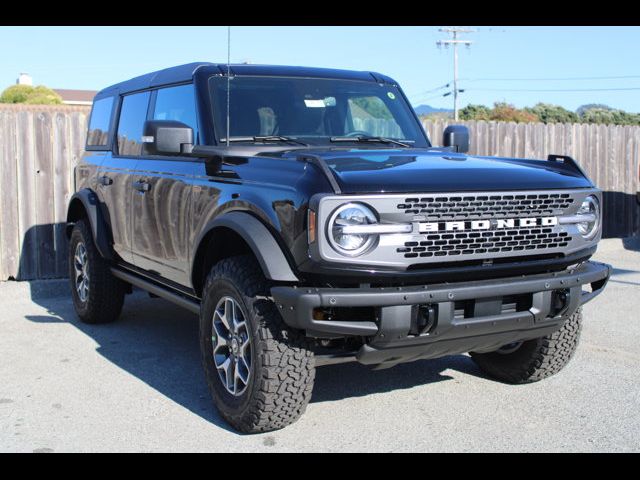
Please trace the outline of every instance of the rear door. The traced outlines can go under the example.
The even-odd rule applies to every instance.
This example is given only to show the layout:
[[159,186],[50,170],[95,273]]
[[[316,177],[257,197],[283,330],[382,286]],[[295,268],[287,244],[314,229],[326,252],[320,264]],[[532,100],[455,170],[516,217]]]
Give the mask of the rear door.
[[143,125],[146,119],[151,92],[149,91],[122,96],[117,123],[117,140],[111,152],[108,152],[98,171],[98,188],[106,211],[113,238],[113,246],[116,253],[127,263],[133,263],[132,250],[131,208],[134,191],[133,185],[136,178],[135,172],[142,150],[142,144],[141,140]]
[[[139,177],[135,180],[145,185],[145,190],[137,191],[133,197],[133,255],[135,265],[143,270],[184,286],[190,286],[189,265],[189,246],[192,188],[193,178],[203,162],[197,158],[161,156],[142,156],[138,165]],[[148,118],[159,120],[175,120],[189,125],[194,131],[194,142],[198,141],[198,129],[193,84],[163,87],[153,92]]]

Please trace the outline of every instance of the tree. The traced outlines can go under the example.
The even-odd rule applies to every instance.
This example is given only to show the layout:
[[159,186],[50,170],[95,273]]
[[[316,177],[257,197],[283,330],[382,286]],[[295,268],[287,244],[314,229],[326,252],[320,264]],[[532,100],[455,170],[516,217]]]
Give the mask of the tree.
[[529,122],[536,122],[540,121],[537,115],[527,111],[517,109],[514,105],[503,102],[496,102],[491,112],[490,120],[498,121]]
[[613,111],[609,109],[597,108],[590,108],[585,110],[584,110],[581,116],[581,120],[583,123],[610,124],[614,123],[614,118]]
[[461,120],[489,120],[490,118],[491,112],[490,108],[484,105],[470,104],[460,110],[459,115]]
[[475,120],[517,122],[569,123],[587,123],[621,125],[640,125],[640,113],[632,113],[617,109],[601,104],[588,104],[580,106],[575,113],[557,105],[539,102],[532,107],[527,107],[520,109],[506,102],[495,102],[492,109],[484,105],[470,104],[460,110],[460,120]]
[[593,109],[613,110],[614,109],[608,106],[609,105],[601,104],[586,104],[581,106],[576,110],[577,115],[581,117],[584,115],[585,111]]
[[544,123],[575,123],[579,121],[578,115],[558,105],[548,104],[540,102],[532,107],[526,107],[524,110],[535,115]]
[[0,96],[0,103],[11,103],[34,104],[62,104],[62,98],[55,92],[51,89],[42,85],[34,87],[29,85],[14,85],[5,89]]
[[584,110],[580,118],[582,122],[587,123],[625,125],[640,125],[640,114],[635,114],[620,110],[608,108],[593,107],[588,109]]

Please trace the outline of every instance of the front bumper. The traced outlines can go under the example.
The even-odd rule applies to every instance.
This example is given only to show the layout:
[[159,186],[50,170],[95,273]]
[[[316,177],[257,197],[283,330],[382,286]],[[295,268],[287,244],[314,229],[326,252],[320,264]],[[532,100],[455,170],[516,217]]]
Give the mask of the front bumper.
[[[511,342],[544,336],[560,327],[564,318],[574,313],[580,306],[601,293],[611,273],[610,265],[590,261],[568,271],[512,277],[499,279],[404,287],[348,288],[272,287],[271,293],[286,323],[291,327],[305,330],[307,336],[324,337],[358,336],[366,338],[365,345],[357,352],[357,360],[363,363],[377,364],[390,362],[397,363],[418,358],[429,358],[468,351],[489,351]],[[375,318],[370,321],[340,320],[319,320],[314,317],[314,310],[340,307],[375,307]],[[416,314],[426,307],[432,318],[432,325],[427,332],[415,333]],[[519,308],[510,303],[517,295]],[[590,285],[590,290],[583,291],[584,285]]]

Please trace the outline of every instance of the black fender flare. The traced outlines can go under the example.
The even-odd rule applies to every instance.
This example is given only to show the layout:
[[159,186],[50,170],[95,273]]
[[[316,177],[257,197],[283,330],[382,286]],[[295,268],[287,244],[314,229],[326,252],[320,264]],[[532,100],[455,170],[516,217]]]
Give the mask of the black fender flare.
[[77,202],[81,203],[87,216],[89,222],[95,245],[102,257],[109,260],[113,259],[111,244],[111,238],[110,231],[100,209],[99,200],[97,194],[88,187],[77,192],[70,198],[67,211],[67,222],[66,229],[67,237],[70,237],[73,226],[78,218],[76,210]]
[[[266,277],[270,280],[288,282],[299,282],[298,278],[293,271],[284,253],[273,235],[263,223],[251,214],[239,211],[232,211],[224,214],[208,223],[202,231],[196,243],[198,247],[203,238],[214,229],[220,227],[229,228],[242,237],[252,250],[260,265]],[[192,262],[196,261],[194,256]]]

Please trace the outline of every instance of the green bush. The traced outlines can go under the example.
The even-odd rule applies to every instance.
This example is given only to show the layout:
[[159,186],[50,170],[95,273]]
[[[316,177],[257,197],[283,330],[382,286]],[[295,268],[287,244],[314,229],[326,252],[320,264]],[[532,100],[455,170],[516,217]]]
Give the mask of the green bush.
[[604,106],[598,106],[582,110],[580,118],[582,122],[587,123],[604,124],[627,125],[640,125],[640,114],[636,114],[614,109]]
[[535,115],[544,123],[575,123],[579,121],[578,115],[577,114],[558,105],[543,103],[538,103],[533,107],[526,107],[525,110]]
[[470,104],[460,110],[459,114],[460,120],[489,120],[491,115],[491,109],[484,105]]
[[536,122],[540,121],[540,118],[534,113],[526,109],[518,109],[513,105],[503,102],[495,102],[493,108],[482,105],[470,104],[460,110],[460,116],[461,120],[480,120],[491,121]]
[[482,105],[470,104],[460,110],[460,119],[465,120],[482,120],[528,122],[559,123],[580,123],[626,125],[640,125],[640,114],[618,110],[602,104],[590,104],[579,107],[576,113],[557,105],[540,102],[533,106],[519,109],[505,102],[496,102],[492,108]]
[[14,85],[5,89],[0,96],[0,103],[7,103],[40,104],[62,104],[62,98],[55,92],[51,89],[42,85],[34,87],[29,85]]
[[511,121],[519,123],[536,122],[540,121],[537,115],[534,114],[525,110],[517,109],[514,105],[503,102],[496,102],[490,114],[490,120],[499,121],[504,121],[508,122]]

